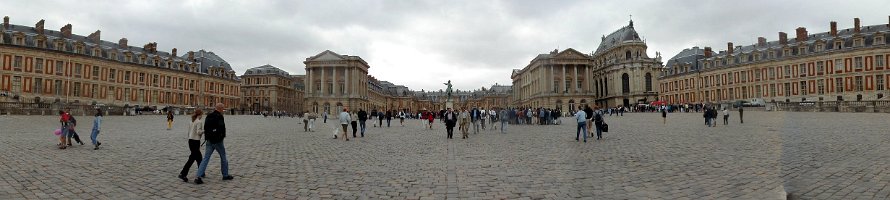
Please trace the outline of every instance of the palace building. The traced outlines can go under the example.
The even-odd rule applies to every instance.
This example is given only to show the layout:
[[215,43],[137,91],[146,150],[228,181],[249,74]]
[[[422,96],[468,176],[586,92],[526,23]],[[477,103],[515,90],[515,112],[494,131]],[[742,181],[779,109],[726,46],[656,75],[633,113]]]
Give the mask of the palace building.
[[223,102],[231,107],[240,104],[239,80],[229,65],[210,52],[190,52],[180,57],[174,47],[170,53],[157,50],[157,43],[149,43],[141,47],[129,46],[126,38],[120,39],[117,43],[101,40],[101,31],[96,31],[86,36],[75,35],[70,24],[63,27],[58,31],[44,29],[44,21],[40,20],[33,27],[10,24],[9,17],[5,17],[0,29],[0,75],[0,102],[18,102],[67,103],[121,105],[199,107],[212,105],[217,102]]
[[590,54],[585,54],[570,48],[562,51],[556,50],[536,56],[530,63],[523,68],[514,70],[511,76],[513,83],[512,105],[519,107],[542,107],[553,108],[568,111],[576,109],[579,105],[594,104],[607,107],[636,105],[638,103],[646,103],[657,100],[655,77],[660,74],[662,66],[660,55],[655,58],[651,58],[646,54],[647,46],[634,28],[632,20],[628,25],[617,30],[607,36],[602,36],[600,44],[596,50]]
[[244,106],[253,112],[259,112],[264,111],[268,112],[281,111],[292,113],[301,113],[304,108],[297,104],[303,101],[302,97],[294,84],[298,81],[287,72],[270,65],[264,65],[246,70],[241,77],[241,89]]
[[696,47],[684,50],[669,60],[660,77],[659,89],[661,98],[671,104],[700,103],[735,103],[740,100],[761,99],[767,102],[855,101],[886,99],[886,91],[890,85],[890,69],[887,65],[890,60],[890,49],[887,45],[890,40],[890,23],[860,27],[860,21],[857,17],[852,28],[838,30],[836,22],[830,22],[828,32],[810,34],[804,26],[796,29],[795,38],[789,38],[785,32],[779,32],[777,41],[768,41],[763,37],[759,37],[756,44],[735,47],[730,41],[724,51],[714,53],[710,47],[700,48]]

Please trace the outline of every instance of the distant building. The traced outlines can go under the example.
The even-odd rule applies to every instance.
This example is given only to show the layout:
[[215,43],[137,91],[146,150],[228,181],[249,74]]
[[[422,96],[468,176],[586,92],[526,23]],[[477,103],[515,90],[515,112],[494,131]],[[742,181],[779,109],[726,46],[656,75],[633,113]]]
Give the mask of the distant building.
[[298,113],[302,111],[304,107],[299,107],[299,102],[303,102],[302,95],[298,95],[297,89],[294,84],[297,82],[289,73],[270,65],[264,65],[246,70],[241,77],[241,90],[244,104],[244,107],[253,112],[267,112],[282,111],[290,113]]
[[777,41],[770,41],[760,36],[756,44],[741,46],[735,46],[730,42],[725,50],[715,53],[708,47],[701,49],[696,47],[684,50],[669,60],[662,73],[659,87],[661,98],[672,104],[699,103],[735,103],[740,100],[762,99],[767,102],[842,101],[853,101],[886,99],[887,88],[890,87],[890,69],[887,65],[890,60],[890,49],[887,45],[890,40],[890,23],[861,27],[857,17],[852,28],[837,30],[837,22],[831,22],[829,32],[811,34],[803,27],[796,28],[796,38],[789,39],[786,33],[779,32]]
[[211,52],[202,51],[188,53],[180,56],[174,47],[170,53],[157,50],[157,43],[149,43],[141,47],[129,46],[126,38],[120,39],[117,43],[101,40],[100,30],[86,36],[75,35],[70,24],[64,26],[58,31],[44,29],[44,20],[39,21],[32,27],[10,24],[9,17],[5,17],[0,31],[0,102],[20,102],[67,103],[143,106],[207,107],[219,102],[225,103],[230,108],[240,105],[239,81],[229,64]]
[[655,77],[660,73],[662,66],[660,55],[655,58],[650,58],[647,54],[647,45],[633,28],[633,20],[629,24],[602,38],[598,49],[590,54],[585,54],[571,48],[562,51],[556,50],[536,56],[530,63],[521,69],[514,70],[511,76],[513,83],[513,105],[520,107],[543,107],[559,109],[569,111],[577,109],[579,105],[595,104],[602,107],[631,106],[641,103],[646,103],[657,100]]

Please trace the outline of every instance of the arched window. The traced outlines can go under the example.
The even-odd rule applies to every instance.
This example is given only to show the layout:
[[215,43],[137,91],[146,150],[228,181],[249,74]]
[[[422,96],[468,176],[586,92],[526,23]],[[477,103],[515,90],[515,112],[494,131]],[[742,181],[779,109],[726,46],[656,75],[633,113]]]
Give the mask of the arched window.
[[632,56],[631,52],[630,51],[626,51],[626,60],[631,60]]
[[626,73],[625,72],[622,76],[622,92],[625,93],[629,93],[630,91],[629,82],[629,75]]
[[645,85],[646,91],[652,91],[652,78],[651,73],[646,73],[645,78]]

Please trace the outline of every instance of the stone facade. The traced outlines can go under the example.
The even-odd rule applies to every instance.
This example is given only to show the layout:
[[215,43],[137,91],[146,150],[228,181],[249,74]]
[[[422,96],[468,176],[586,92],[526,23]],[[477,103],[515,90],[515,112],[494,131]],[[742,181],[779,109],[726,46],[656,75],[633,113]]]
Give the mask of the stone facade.
[[295,78],[288,73],[276,67],[269,65],[265,65],[246,70],[244,75],[241,76],[241,89],[244,105],[243,106],[253,112],[268,112],[281,111],[291,113],[301,113],[304,108],[297,104],[303,101],[302,96],[298,92],[296,87],[294,86]]
[[856,17],[853,28],[838,30],[835,22],[830,22],[830,32],[810,34],[802,27],[796,29],[796,38],[789,39],[786,33],[780,32],[778,41],[768,41],[762,37],[758,38],[758,43],[746,46],[734,46],[731,42],[727,44],[727,49],[718,53],[713,52],[710,47],[687,49],[669,60],[661,77],[659,88],[662,99],[671,104],[694,103],[735,103],[741,100],[762,99],[766,102],[864,101],[869,100],[886,100],[885,96],[890,83],[890,69],[887,65],[890,60],[890,49],[887,45],[890,40],[890,23],[863,27]]
[[372,106],[369,102],[369,97],[371,93],[368,89],[368,69],[371,67],[363,59],[357,56],[341,55],[328,50],[308,58],[304,61],[306,73],[305,86],[306,84],[305,103],[305,110],[310,112],[334,114],[339,113],[344,108],[349,108],[353,110],[363,109],[367,110]]
[[520,107],[541,107],[554,108],[569,111],[576,109],[579,105],[594,104],[603,107],[630,106],[640,102],[647,102],[657,100],[655,77],[659,74],[662,67],[660,57],[651,58],[646,54],[647,47],[635,30],[632,21],[628,25],[602,38],[601,44],[596,51],[590,54],[585,54],[570,48],[563,51],[555,50],[547,54],[541,54],[534,58],[528,65],[521,69],[514,70],[511,76],[514,88],[512,96],[513,105]]
[[115,43],[101,40],[99,30],[86,37],[72,34],[72,25],[68,24],[58,31],[44,30],[42,19],[33,27],[10,24],[6,16],[0,30],[0,102],[27,102],[101,104],[109,105],[199,107],[210,106],[217,102],[222,102],[232,107],[240,104],[240,95],[237,77],[229,65],[212,53],[204,51],[192,52],[179,56],[175,47],[170,53],[158,51],[156,43],[149,43],[141,47],[128,46],[126,37]]

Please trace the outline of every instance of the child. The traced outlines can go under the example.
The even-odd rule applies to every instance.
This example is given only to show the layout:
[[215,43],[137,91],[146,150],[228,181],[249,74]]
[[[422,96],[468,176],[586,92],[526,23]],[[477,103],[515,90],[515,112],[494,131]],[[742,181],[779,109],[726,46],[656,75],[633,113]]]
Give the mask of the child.
[[94,145],[94,150],[98,150],[101,144],[102,143],[97,140],[97,137],[100,132],[101,123],[103,115],[100,109],[96,109],[96,112],[91,135],[92,144]]

